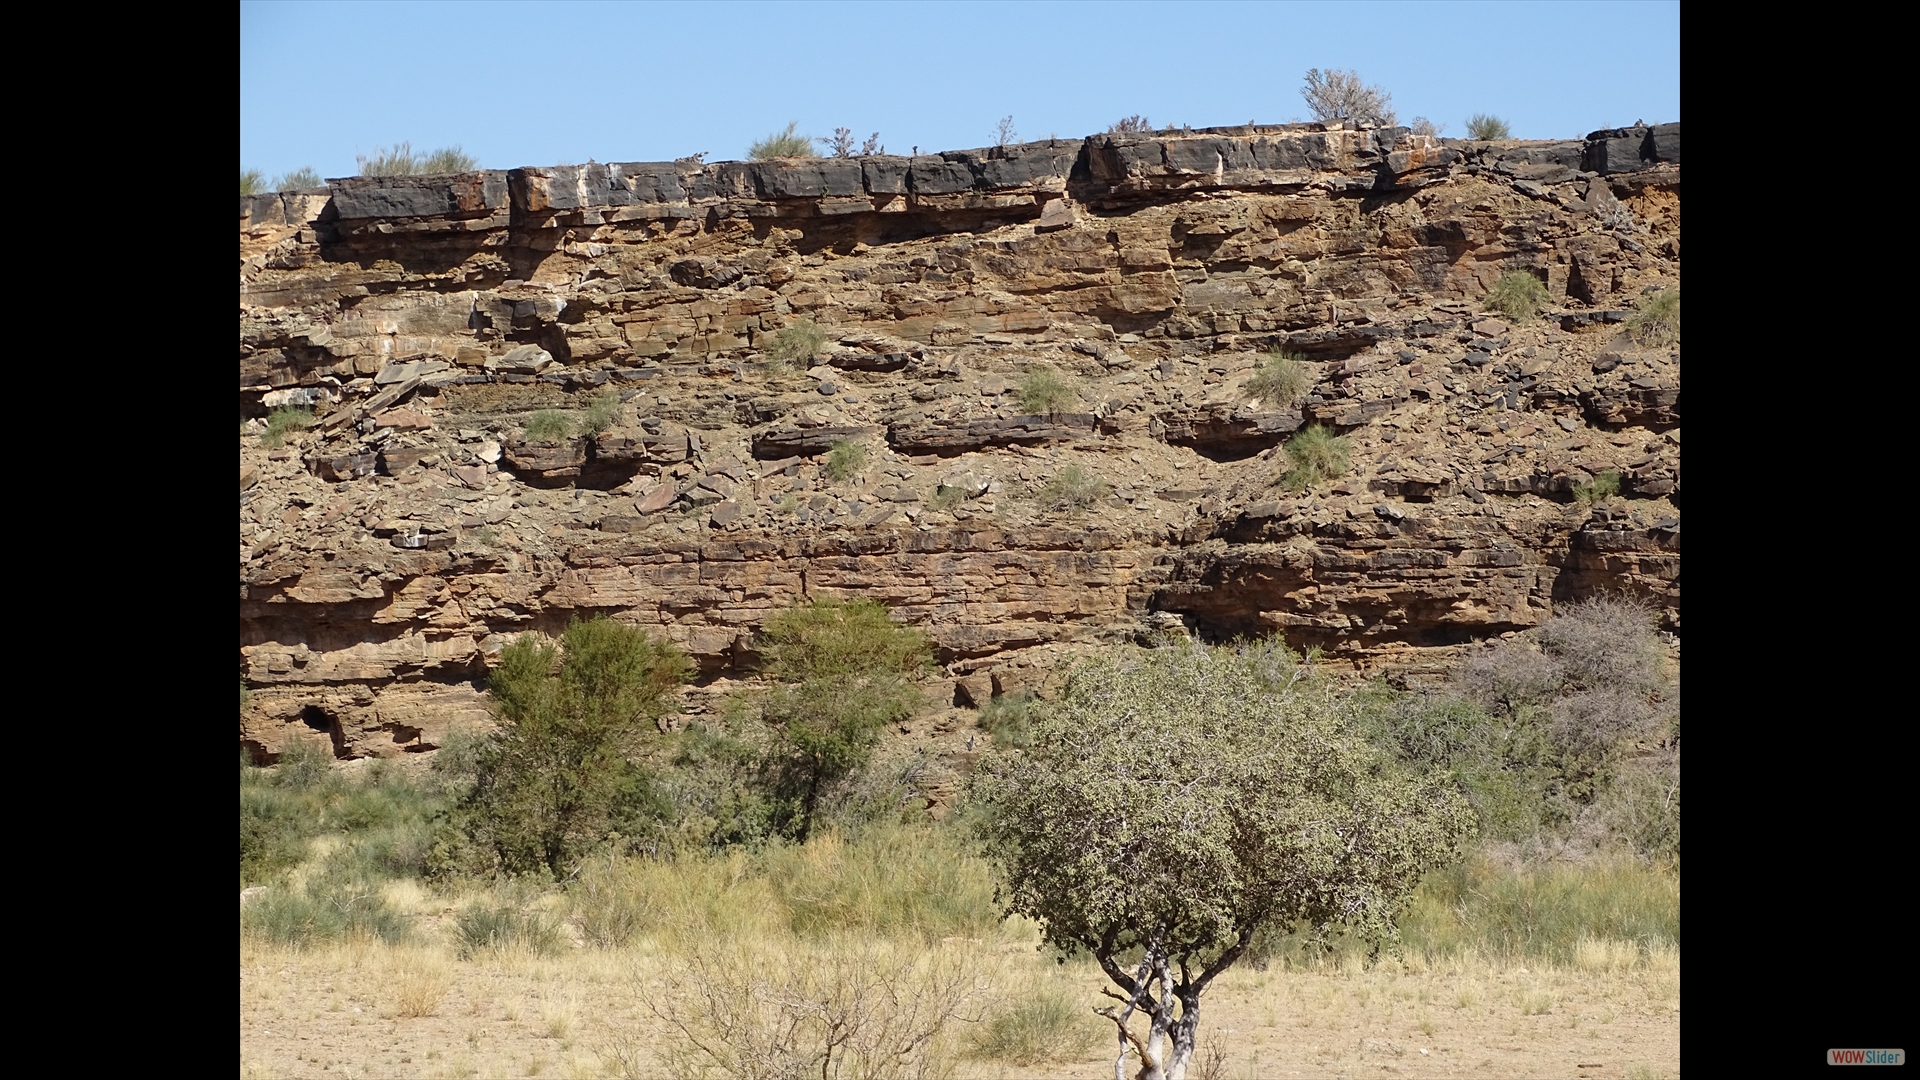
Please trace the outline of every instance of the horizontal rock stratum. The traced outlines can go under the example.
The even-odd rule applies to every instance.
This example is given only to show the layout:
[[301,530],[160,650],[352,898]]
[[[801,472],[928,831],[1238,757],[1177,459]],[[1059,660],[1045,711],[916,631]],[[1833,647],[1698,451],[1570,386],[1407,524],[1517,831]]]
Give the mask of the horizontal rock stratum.
[[[1632,313],[1679,284],[1679,125],[1609,130],[1567,142],[1434,140],[1406,130],[1293,124],[1110,135],[908,157],[612,164],[330,181],[328,189],[241,198],[240,305],[241,518],[242,743],[266,761],[291,739],[325,740],[343,758],[432,749],[452,723],[484,722],[486,664],[513,635],[600,613],[659,628],[692,652],[707,683],[750,671],[755,630],[768,614],[808,596],[871,596],[931,635],[963,701],[1044,685],[1064,658],[1100,641],[1274,633],[1350,665],[1435,672],[1464,644],[1537,625],[1560,604],[1604,591],[1645,598],[1679,631],[1679,349],[1625,334]],[[1281,487],[1288,438],[1317,424],[1348,440],[1349,470],[1304,491]],[[1551,298],[1541,318],[1522,322],[1483,307],[1489,287],[1514,270],[1537,276]],[[1247,383],[1272,350],[1299,356],[1312,386],[1296,401],[1261,400]],[[258,418],[287,405],[313,409],[316,424],[268,448]],[[1044,367],[1068,383],[1064,397],[1022,402],[1022,381]],[[843,480],[826,467],[835,445],[864,447],[864,461]],[[823,332],[814,355],[776,359],[808,324]],[[1577,499],[1612,476],[1618,497]]]

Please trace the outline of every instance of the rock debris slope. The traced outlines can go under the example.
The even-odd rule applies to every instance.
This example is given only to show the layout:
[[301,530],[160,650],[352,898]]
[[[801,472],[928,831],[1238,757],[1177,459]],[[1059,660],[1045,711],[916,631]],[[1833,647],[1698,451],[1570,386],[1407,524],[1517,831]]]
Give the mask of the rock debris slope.
[[[326,191],[242,197],[240,202],[241,582],[242,744],[267,761],[290,739],[327,739],[342,758],[432,749],[450,724],[484,718],[487,662],[519,631],[558,632],[573,614],[606,613],[662,629],[692,653],[709,683],[750,670],[753,634],[766,615],[803,597],[869,595],[932,635],[962,703],[1043,683],[1059,658],[1091,643],[1174,633],[1281,635],[1356,666],[1435,670],[1455,646],[1539,624],[1557,605],[1605,590],[1649,599],[1679,631],[1679,345],[1637,345],[1625,321],[1679,278],[1679,125],[1606,131],[1564,142],[1435,140],[1392,129],[1293,124],[1094,137],[910,157],[618,164],[333,181]],[[1287,438],[1312,424],[1348,440],[1350,469],[1303,492],[1280,487]],[[1483,306],[1490,285],[1515,269],[1536,275],[1551,296],[1541,318],[1519,322]],[[1282,408],[1246,386],[1272,349],[1303,357],[1311,391]],[[262,417],[286,406],[312,408],[316,423],[268,448]],[[1046,368],[1068,385],[1041,413],[1022,408],[1022,380]],[[841,442],[866,449],[854,474],[835,480],[826,457]],[[826,334],[813,357],[774,360],[808,324]],[[1574,498],[1607,472],[1619,474],[1618,498]],[[560,413],[565,431],[526,432],[543,409]]]

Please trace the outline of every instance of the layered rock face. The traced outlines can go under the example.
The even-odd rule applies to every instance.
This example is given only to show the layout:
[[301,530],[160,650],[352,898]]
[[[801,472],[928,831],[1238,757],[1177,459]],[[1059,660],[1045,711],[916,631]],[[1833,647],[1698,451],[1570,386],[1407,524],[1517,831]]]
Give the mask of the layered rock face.
[[[513,635],[597,612],[660,628],[691,651],[708,683],[751,671],[754,631],[769,613],[811,596],[871,596],[932,635],[961,704],[1039,684],[1076,648],[1166,634],[1275,634],[1354,666],[1436,670],[1460,644],[1536,625],[1561,604],[1607,590],[1649,599],[1679,631],[1679,346],[1641,347],[1623,329],[1634,311],[1679,282],[1678,124],[1558,142],[1477,143],[1309,124],[1107,136],[912,157],[619,164],[332,181],[328,191],[241,198],[241,448],[241,664],[251,694],[240,736],[262,761],[293,739],[326,740],[342,758],[432,749],[451,724],[484,720],[486,664]],[[1287,439],[1307,424],[1338,431],[1351,449],[1347,472],[1300,492],[1281,487]],[[1521,323],[1482,306],[1490,285],[1512,270],[1536,275],[1553,299],[1541,318]],[[1247,383],[1274,349],[1302,357],[1311,391],[1290,403],[1259,398]],[[257,418],[285,405],[312,407],[318,423],[270,449]],[[1070,386],[1038,410],[1022,407],[1021,383],[1048,368]],[[1576,499],[1608,472],[1620,474],[1619,498]],[[809,326],[825,333],[816,352],[794,358]]]

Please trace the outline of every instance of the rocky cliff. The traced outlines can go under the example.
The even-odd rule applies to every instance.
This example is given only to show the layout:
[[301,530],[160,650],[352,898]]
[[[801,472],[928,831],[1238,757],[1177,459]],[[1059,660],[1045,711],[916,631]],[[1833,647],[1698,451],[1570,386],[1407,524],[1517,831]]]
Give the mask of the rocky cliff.
[[[267,761],[291,738],[326,739],[341,758],[430,750],[451,723],[483,718],[486,663],[512,635],[596,612],[659,627],[692,652],[708,685],[748,671],[754,630],[768,613],[808,596],[870,595],[933,636],[961,704],[1044,682],[1059,659],[1088,644],[1169,632],[1217,637],[1275,632],[1354,666],[1433,671],[1461,644],[1537,625],[1558,604],[1604,590],[1650,599],[1679,632],[1679,347],[1640,348],[1621,329],[1649,295],[1679,286],[1679,125],[1619,130],[1562,142],[1470,142],[1313,124],[1113,135],[909,157],[615,164],[335,181],[323,190],[240,200],[241,550],[242,744]],[[1294,494],[1277,487],[1287,437],[1309,423],[1335,428],[1353,447],[1347,474]],[[1262,404],[1245,383],[1272,348],[1305,356],[1313,390],[1292,408]],[[1482,307],[1489,286],[1514,269],[1537,275],[1553,298],[1543,319],[1517,323]],[[1067,375],[1075,397],[1041,416],[1018,407],[1020,378],[1042,367]],[[1071,465],[1107,484],[1090,508],[1059,507],[1035,495]],[[262,445],[260,417],[287,405],[311,407],[319,420],[276,449]],[[775,335],[811,323],[827,333],[811,360],[772,360]],[[868,449],[864,470],[835,481],[824,456],[843,440]],[[571,416],[575,433],[529,442],[525,421],[543,409]],[[1609,471],[1621,475],[1621,498],[1577,501],[1574,489]]]

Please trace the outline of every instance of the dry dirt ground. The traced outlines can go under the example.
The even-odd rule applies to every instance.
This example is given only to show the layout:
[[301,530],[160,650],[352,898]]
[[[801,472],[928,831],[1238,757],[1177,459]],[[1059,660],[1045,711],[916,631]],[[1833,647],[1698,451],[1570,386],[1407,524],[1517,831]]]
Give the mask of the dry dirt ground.
[[[1679,1075],[1679,967],[1677,951],[1632,960],[1624,951],[1560,970],[1468,961],[1437,965],[1391,962],[1375,967],[1299,971],[1236,969],[1221,977],[1205,1000],[1196,1080],[1314,1077],[1668,1077]],[[464,962],[442,945],[347,944],[301,951],[268,947],[243,939],[240,951],[240,1066],[242,1077],[621,1077],[615,1045],[623,1032],[651,1075],[668,1076],[636,992],[666,957],[581,949],[556,957],[493,953]],[[1054,1078],[1112,1076],[1114,1028],[1089,1012],[1077,1033],[1085,1049],[1030,1068],[953,1053],[954,1077]],[[1002,989],[1048,979],[1092,1006],[1105,980],[1092,965],[1058,967],[1041,959],[1028,943],[990,946],[981,971]],[[1208,1049],[1220,1055],[1218,1071],[1208,1070]]]

